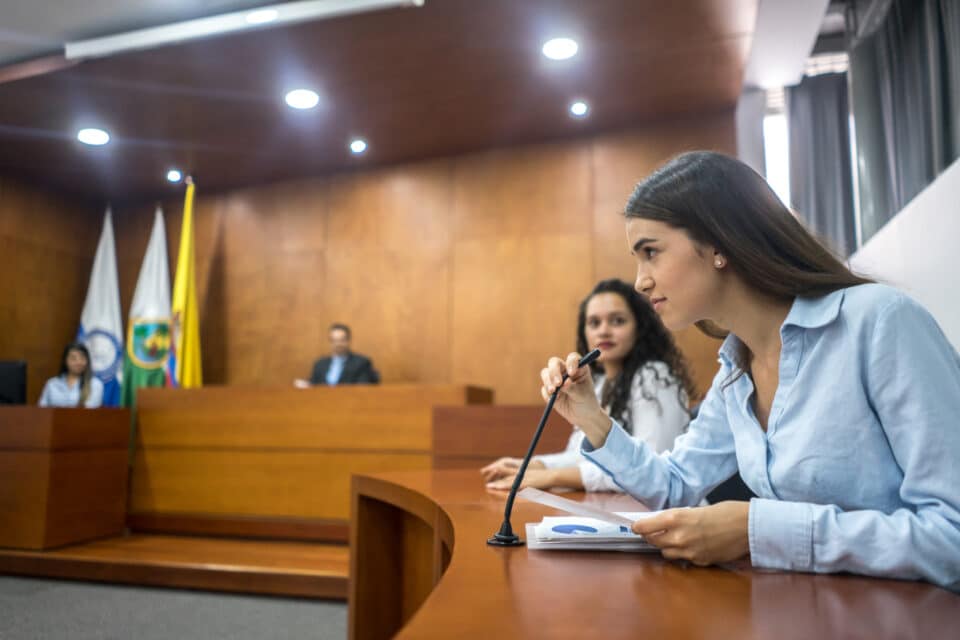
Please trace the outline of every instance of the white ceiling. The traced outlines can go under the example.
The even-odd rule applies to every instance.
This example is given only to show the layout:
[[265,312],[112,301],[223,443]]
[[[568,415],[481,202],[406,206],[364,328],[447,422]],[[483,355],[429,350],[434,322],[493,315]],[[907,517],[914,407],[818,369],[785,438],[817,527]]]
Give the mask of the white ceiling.
[[95,37],[179,21],[272,4],[277,4],[278,0],[71,0],[0,0],[0,65],[50,54],[61,53],[64,42]]
[[769,89],[795,85],[802,79],[806,61],[812,51],[827,12],[829,0],[760,0],[752,47],[745,73],[744,88]]

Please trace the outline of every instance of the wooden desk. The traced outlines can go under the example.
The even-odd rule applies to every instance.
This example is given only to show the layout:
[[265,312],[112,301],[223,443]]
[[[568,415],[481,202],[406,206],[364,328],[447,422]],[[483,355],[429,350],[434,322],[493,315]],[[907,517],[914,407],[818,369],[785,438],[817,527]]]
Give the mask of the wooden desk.
[[[433,411],[433,437],[432,452],[434,469],[446,469],[463,468],[478,469],[502,456],[522,457],[526,454],[530,441],[544,409],[542,405],[476,405],[435,407]],[[549,417],[537,447],[537,453],[554,453],[564,450],[571,435],[571,425],[553,411]]]
[[30,406],[2,406],[0,410],[0,547],[40,550],[122,533],[124,526],[128,464],[129,411],[125,409],[86,409],[42,408]]
[[[840,576],[755,571],[744,563],[732,568],[680,566],[657,555],[608,552],[531,551],[526,548],[489,548],[484,541],[500,526],[504,497],[485,492],[476,470],[355,475],[353,483],[349,636],[352,640],[399,638],[715,638],[719,639],[856,638],[955,638],[960,628],[960,596],[926,583]],[[556,512],[518,499],[512,519],[515,530]],[[619,511],[637,508],[626,496],[569,494]]]
[[193,390],[143,389],[138,392],[136,448],[132,476],[129,524],[136,531],[318,540],[347,540],[351,473],[430,468],[431,420],[433,406],[492,402],[492,391],[459,385],[357,385],[306,389],[210,386]]

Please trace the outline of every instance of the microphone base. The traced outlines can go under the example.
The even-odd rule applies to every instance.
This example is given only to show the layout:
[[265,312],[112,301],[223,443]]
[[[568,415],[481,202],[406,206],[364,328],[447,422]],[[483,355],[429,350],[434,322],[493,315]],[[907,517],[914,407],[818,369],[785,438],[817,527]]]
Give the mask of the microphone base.
[[497,533],[486,541],[489,546],[509,547],[522,546],[526,543],[516,535],[505,535]]

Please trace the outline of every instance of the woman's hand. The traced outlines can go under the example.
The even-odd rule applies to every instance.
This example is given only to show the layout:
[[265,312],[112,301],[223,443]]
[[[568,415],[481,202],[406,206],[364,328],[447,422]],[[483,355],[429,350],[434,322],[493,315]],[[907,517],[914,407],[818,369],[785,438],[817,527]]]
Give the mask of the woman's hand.
[[[604,443],[611,424],[610,419],[600,406],[595,394],[589,367],[576,367],[582,357],[576,353],[570,353],[564,361],[557,357],[550,358],[546,366],[541,372],[541,395],[546,402],[557,388],[561,389],[554,406],[557,412],[572,424],[581,428],[592,445],[597,448]],[[565,372],[569,375],[568,379],[562,382],[562,377]]]
[[646,541],[660,548],[663,556],[669,559],[684,559],[701,566],[732,561],[749,554],[748,520],[749,516],[749,502],[726,501],[705,507],[670,509],[651,517],[633,522],[632,531],[645,537]]
[[[552,487],[556,484],[554,471],[551,469],[533,469],[531,463],[528,467],[520,486],[520,488],[532,487],[540,489],[544,489]],[[511,489],[516,476],[516,469],[513,474],[502,477],[496,480],[487,482],[486,489],[509,491]]]
[[[484,481],[489,482],[508,476],[512,477],[516,474],[522,461],[521,458],[503,457],[482,468],[480,471]],[[539,469],[545,469],[544,464],[538,460],[532,460],[528,465],[528,470]]]

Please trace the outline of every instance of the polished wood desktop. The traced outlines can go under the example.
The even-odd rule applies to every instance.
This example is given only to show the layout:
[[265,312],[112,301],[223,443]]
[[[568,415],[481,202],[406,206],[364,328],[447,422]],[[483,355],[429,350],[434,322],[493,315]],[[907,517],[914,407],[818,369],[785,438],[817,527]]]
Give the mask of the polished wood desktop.
[[430,468],[431,418],[433,406],[492,402],[492,391],[460,385],[402,385],[315,387],[309,389],[229,386],[210,386],[191,390],[143,389],[138,392],[137,425],[128,523],[136,531],[312,540],[346,540],[348,530],[351,473]]
[[31,406],[1,406],[0,411],[0,547],[39,550],[123,533],[126,506],[127,464],[130,413],[125,409],[42,408]]
[[[569,551],[532,551],[526,547],[490,548],[485,541],[500,526],[505,495],[485,491],[477,470],[381,473],[354,476],[352,487],[351,560],[349,607],[349,639],[354,640],[389,638],[711,638],[782,639],[789,638],[955,638],[960,628],[960,596],[930,584],[846,575],[820,575],[754,570],[746,561],[727,567],[701,568],[664,560],[659,554]],[[614,510],[639,510],[640,504],[623,495],[571,493],[566,496]],[[524,524],[558,512],[518,499],[511,519],[515,530],[523,532]]]

